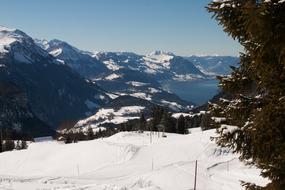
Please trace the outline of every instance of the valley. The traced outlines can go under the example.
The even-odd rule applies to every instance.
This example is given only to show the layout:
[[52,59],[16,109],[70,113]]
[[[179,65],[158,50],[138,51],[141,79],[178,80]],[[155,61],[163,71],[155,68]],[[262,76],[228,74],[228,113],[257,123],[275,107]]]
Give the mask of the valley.
[[50,0],[46,1],[30,0],[1,1],[0,14],[0,190],[285,190],[285,37],[285,0],[260,0],[256,1],[236,0],[207,0],[185,1],[163,0],[148,1],[138,0],[96,0],[91,1],[67,0]]
[[[150,109],[156,105],[169,108],[173,112],[188,112],[196,106],[204,103],[211,99],[217,92],[217,83],[214,79],[216,70],[220,67],[226,67],[237,64],[239,58],[214,56],[200,57],[186,57],[178,56],[170,52],[156,51],[146,55],[141,55],[129,52],[90,52],[79,49],[62,40],[44,40],[34,39],[20,30],[0,27],[1,43],[0,62],[2,66],[0,70],[0,79],[19,87],[27,94],[27,104],[31,107],[31,111],[41,120],[55,130],[59,129],[66,123],[75,123],[93,116],[101,109],[112,109],[119,110],[124,107],[130,106],[143,108],[138,112],[132,113],[130,118],[126,112],[121,115],[123,122],[131,118],[136,120],[142,112],[148,115]],[[99,121],[103,123],[112,123],[112,120]],[[222,74],[228,74],[229,70],[224,70]],[[200,64],[205,62],[209,64]]]

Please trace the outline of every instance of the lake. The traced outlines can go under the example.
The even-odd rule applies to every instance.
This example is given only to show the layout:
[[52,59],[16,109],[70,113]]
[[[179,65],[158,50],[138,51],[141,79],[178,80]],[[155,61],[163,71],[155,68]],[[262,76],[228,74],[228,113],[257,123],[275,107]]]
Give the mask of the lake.
[[217,94],[219,90],[218,85],[219,80],[213,79],[203,79],[203,80],[183,81],[171,81],[164,84],[163,85],[164,88],[173,92],[177,94],[180,98],[185,100],[190,101],[198,105],[201,105],[209,100],[215,95]]

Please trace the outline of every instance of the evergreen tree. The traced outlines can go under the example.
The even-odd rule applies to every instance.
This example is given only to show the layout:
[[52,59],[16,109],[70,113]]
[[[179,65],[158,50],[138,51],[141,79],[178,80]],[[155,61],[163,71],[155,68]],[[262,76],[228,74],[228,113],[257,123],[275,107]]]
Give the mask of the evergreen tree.
[[22,142],[21,140],[21,149],[26,149],[28,147],[27,142],[23,140]]
[[95,135],[92,128],[90,127],[88,127],[87,134],[87,140],[94,140],[95,139]]
[[217,140],[218,145],[231,148],[236,152],[241,154],[240,159],[248,163],[256,166],[262,170],[261,175],[270,179],[272,181],[265,187],[258,187],[253,184],[245,183],[246,189],[274,190],[282,190],[285,186],[285,34],[285,2],[278,0],[258,0],[227,0],[226,2],[222,1],[215,1],[209,4],[208,11],[214,14],[214,18],[224,27],[224,31],[237,40],[244,48],[244,52],[240,56],[240,67],[236,68],[232,67],[233,73],[229,76],[225,76],[219,77],[220,81],[220,85],[225,92],[231,94],[234,99],[221,99],[218,104],[212,104],[210,108],[214,117],[226,117],[226,125],[219,125],[218,132],[220,134]]
[[72,143],[72,137],[71,132],[68,132],[65,136],[65,144],[69,144]]
[[4,147],[4,151],[11,151],[15,149],[15,144],[13,140],[9,139],[7,140],[5,140]]
[[17,140],[16,143],[15,149],[17,150],[21,150],[21,144],[19,140]]
[[164,114],[163,115],[161,120],[160,125],[164,127],[164,129],[162,129],[166,132],[171,133],[176,133],[176,129],[175,126],[176,122],[174,118],[172,118],[172,114],[165,110]]
[[140,117],[139,124],[139,130],[141,131],[145,131],[146,130],[146,126],[147,122],[143,113],[142,113]]
[[150,131],[156,131],[158,130],[157,127],[161,122],[163,116],[166,111],[166,109],[162,107],[158,106],[156,106],[152,108],[151,115],[152,118],[151,123],[151,128],[152,130]]
[[103,133],[100,127],[99,130],[96,134],[97,138],[99,138],[103,137]]
[[166,113],[164,113],[159,124],[160,124],[165,127],[168,123],[168,114]]
[[185,134],[186,129],[185,128],[185,119],[183,115],[182,115],[177,119],[176,126],[176,132],[180,134]]
[[86,136],[83,132],[81,128],[80,127],[77,133],[77,140],[80,141],[86,140]]
[[211,120],[211,116],[210,114],[206,112],[206,113],[201,116],[201,122],[200,126],[202,130],[205,130],[213,128],[213,126]]
[[132,131],[133,129],[133,127],[131,123],[129,122],[126,123],[126,129],[125,127],[126,131]]

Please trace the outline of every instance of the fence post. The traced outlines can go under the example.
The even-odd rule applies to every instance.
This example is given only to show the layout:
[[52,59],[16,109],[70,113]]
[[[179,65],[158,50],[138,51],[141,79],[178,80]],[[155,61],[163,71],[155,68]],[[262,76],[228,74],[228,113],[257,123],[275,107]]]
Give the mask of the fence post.
[[77,173],[79,177],[79,165],[77,163]]
[[229,173],[229,161],[227,161],[227,170]]
[[196,190],[196,186],[197,176],[197,161],[196,159],[195,166],[195,172],[194,185],[194,190]]
[[154,166],[153,157],[152,160],[152,172],[154,170]]

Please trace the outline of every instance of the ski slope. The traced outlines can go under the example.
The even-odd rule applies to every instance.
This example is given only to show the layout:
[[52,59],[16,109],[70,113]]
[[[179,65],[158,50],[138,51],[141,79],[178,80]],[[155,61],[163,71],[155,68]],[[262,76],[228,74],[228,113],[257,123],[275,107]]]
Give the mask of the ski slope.
[[240,180],[254,182],[261,185],[265,185],[267,181],[259,176],[259,170],[246,166],[239,161],[237,155],[234,155],[227,150],[218,148],[209,138],[215,135],[214,129],[202,132],[198,129],[194,129],[191,134],[187,135],[167,134],[167,138],[159,138],[157,134],[153,134],[151,139],[149,132],[142,133],[128,132],[122,132],[108,138],[65,145],[57,142],[49,142],[35,143],[31,144],[27,150],[7,152],[0,154],[0,189],[3,190],[189,190],[193,189],[194,180],[195,160],[198,160],[197,190],[241,190]]

